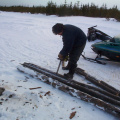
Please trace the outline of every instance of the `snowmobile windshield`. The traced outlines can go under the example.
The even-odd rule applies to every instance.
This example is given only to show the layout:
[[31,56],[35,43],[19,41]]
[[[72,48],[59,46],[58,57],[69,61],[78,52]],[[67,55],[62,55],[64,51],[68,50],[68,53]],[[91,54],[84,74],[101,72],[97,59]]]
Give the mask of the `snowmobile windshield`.
[[117,35],[112,38],[108,40],[105,41],[107,42],[111,42],[116,43],[120,43],[120,34]]
[[114,37],[115,42],[120,42],[120,34],[118,34],[118,35]]

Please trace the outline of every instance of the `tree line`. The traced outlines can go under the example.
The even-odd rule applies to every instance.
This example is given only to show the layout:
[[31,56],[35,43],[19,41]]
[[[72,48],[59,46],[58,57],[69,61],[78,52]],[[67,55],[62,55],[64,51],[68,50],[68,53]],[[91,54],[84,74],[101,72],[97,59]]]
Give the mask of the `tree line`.
[[113,7],[108,9],[106,5],[107,4],[104,4],[100,7],[99,7],[93,3],[89,4],[80,4],[80,2],[79,1],[73,5],[72,2],[69,4],[67,4],[66,0],[65,1],[65,3],[60,5],[56,5],[58,4],[51,2],[53,1],[48,2],[47,6],[35,6],[31,7],[19,6],[9,6],[11,7],[4,6],[0,6],[0,10],[2,11],[6,11],[21,12],[28,12],[33,14],[38,13],[40,13],[48,15],[66,16],[79,16],[96,17],[103,17],[107,19],[108,21],[110,17],[111,18],[115,18],[118,21],[120,21],[120,10],[118,10],[117,6],[113,6]]

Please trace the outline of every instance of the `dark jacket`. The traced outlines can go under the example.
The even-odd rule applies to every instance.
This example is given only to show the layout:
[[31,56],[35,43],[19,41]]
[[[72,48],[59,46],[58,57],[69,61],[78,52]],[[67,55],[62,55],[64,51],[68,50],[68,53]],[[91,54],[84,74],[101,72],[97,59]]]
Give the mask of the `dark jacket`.
[[85,45],[87,37],[86,39],[86,37],[85,33],[79,28],[75,26],[67,24],[68,25],[64,25],[64,28],[62,36],[63,42],[63,47],[61,51],[60,50],[60,54],[63,54],[61,55],[66,56],[71,52],[72,48],[79,47]]

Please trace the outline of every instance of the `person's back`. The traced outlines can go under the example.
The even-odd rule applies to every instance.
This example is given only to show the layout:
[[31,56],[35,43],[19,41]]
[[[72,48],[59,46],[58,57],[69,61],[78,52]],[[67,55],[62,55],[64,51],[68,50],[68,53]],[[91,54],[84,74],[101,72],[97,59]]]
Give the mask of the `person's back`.
[[69,54],[68,53],[72,50],[72,48],[78,47],[82,47],[81,46],[86,43],[86,36],[83,31],[79,28],[75,26],[67,24],[68,25],[64,25],[63,30],[62,37],[63,35],[63,45],[64,43],[63,49],[59,52],[65,56]]
[[79,28],[73,25],[66,24],[65,26],[64,24],[64,28],[63,33],[62,35],[64,39],[66,40],[68,39],[65,39],[65,38],[69,37],[70,39],[69,40],[74,40],[74,45],[76,46],[80,46],[84,44],[85,42],[86,44],[86,36],[84,32]]

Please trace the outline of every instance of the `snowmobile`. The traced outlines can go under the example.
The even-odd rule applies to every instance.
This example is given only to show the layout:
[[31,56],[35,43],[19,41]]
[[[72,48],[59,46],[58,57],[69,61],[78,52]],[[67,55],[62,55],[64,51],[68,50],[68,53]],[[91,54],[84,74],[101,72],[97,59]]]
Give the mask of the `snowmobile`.
[[99,39],[103,41],[110,39],[112,39],[112,37],[101,31],[95,28],[96,27],[98,26],[96,25],[97,26],[93,26],[89,28],[88,29],[87,38],[89,42],[92,41],[96,41],[94,40]]
[[117,36],[116,36],[113,38],[112,39],[100,42],[98,42],[94,44],[91,46],[93,51],[99,55],[101,56],[105,56],[111,60],[112,61],[120,62],[120,34]]
[[[86,56],[82,55],[84,59],[94,62],[102,64],[107,64],[100,61],[102,60],[105,61],[107,61],[120,62],[120,34],[116,36],[111,39],[106,40],[104,41],[98,42],[91,45],[91,48],[97,55],[98,56],[94,59],[85,57]],[[104,58],[101,57],[104,56]]]

